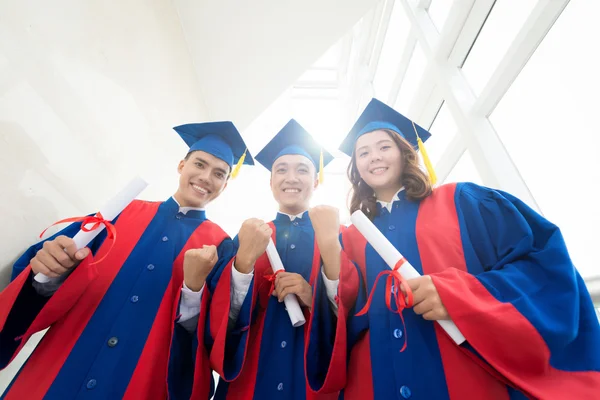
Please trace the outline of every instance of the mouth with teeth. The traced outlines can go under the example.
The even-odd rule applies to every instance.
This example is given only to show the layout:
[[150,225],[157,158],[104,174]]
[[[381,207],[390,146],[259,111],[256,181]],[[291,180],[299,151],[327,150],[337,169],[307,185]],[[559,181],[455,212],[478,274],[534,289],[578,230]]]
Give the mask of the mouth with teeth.
[[192,189],[198,194],[202,196],[205,196],[211,193],[211,191],[196,184],[191,184]]
[[378,168],[371,169],[369,172],[374,175],[380,175],[386,172],[389,169],[386,167],[376,167]]
[[283,191],[285,193],[299,193],[301,190],[297,188],[284,188]]

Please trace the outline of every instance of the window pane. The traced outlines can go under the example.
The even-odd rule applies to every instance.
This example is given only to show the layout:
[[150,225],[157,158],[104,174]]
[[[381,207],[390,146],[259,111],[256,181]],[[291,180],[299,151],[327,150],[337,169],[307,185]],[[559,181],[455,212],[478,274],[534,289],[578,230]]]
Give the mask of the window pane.
[[401,59],[402,53],[406,44],[410,25],[402,7],[400,3],[395,3],[393,8],[381,53],[373,83],[375,93],[375,97],[384,101],[388,101],[391,87],[396,77]]
[[482,180],[476,167],[472,159],[468,150],[466,150],[461,157],[444,182],[444,183],[457,182],[472,182],[480,185],[482,184]]
[[454,4],[454,0],[433,0],[428,10],[429,16],[439,32],[441,32],[446,21],[448,17],[450,10]]
[[600,60],[593,49],[581,43],[582,38],[600,37],[600,25],[596,22],[600,11],[600,3],[583,0],[573,0],[568,5],[490,117],[495,128],[545,216],[560,227],[574,262],[584,276],[600,275],[595,249],[598,245],[600,218],[595,184],[600,181],[600,164],[598,160],[600,144],[598,121],[600,82],[598,75]]
[[419,44],[417,43],[414,49],[414,51],[400,90],[399,95],[394,107],[398,111],[410,118],[409,111],[409,107],[421,80],[426,64],[426,58]]
[[475,42],[463,66],[463,72],[475,94],[480,94],[513,41],[537,2],[537,0],[520,0],[517,5],[511,1],[496,1],[494,6]]
[[429,131],[432,135],[430,139],[425,143],[427,152],[430,157],[431,161],[434,166],[440,159],[446,149],[456,135],[458,129],[453,117],[444,101]]

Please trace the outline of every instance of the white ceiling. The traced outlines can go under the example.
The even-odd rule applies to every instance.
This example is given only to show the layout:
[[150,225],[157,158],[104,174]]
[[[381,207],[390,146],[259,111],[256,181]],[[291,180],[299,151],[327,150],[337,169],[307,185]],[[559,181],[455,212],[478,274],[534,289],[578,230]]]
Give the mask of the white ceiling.
[[[175,191],[177,183],[176,164],[185,152],[185,146],[170,128],[181,123],[222,119],[233,120],[242,131],[377,2],[373,0],[322,1],[314,0],[300,2],[267,0],[248,2],[225,0],[203,1],[133,0],[109,3],[103,0],[58,0],[50,3],[28,0],[4,0],[0,6],[0,178],[3,189],[0,193],[0,224],[15,228],[0,230],[0,265],[5,283],[14,258],[37,239],[37,234],[45,227],[58,219],[90,212],[99,207],[136,174],[144,176],[152,184],[140,197],[155,200],[165,199]],[[232,183],[211,215],[216,220],[227,219],[224,225],[232,234],[239,222],[228,216],[227,206],[241,194],[254,190],[252,176],[262,172],[257,169],[245,171],[245,180]]]

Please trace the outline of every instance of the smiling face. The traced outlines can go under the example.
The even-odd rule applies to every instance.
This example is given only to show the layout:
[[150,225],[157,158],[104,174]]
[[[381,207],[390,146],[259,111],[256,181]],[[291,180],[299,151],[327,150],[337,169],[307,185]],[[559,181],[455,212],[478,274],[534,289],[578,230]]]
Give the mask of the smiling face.
[[279,206],[281,212],[292,215],[300,214],[309,208],[309,204],[312,194],[318,185],[315,166],[307,157],[300,155],[284,155],[275,160],[272,168],[271,181],[271,188],[273,195]]
[[222,160],[208,153],[201,151],[194,151],[179,163],[178,170],[180,176],[179,183],[179,187],[174,197],[181,207],[188,207],[203,208],[209,203],[220,195],[227,185],[227,181],[230,173],[230,166]]
[[403,172],[402,163],[402,152],[388,132],[381,130],[378,130],[365,134],[358,138],[355,147],[355,153],[356,167],[361,177],[365,182],[376,194],[377,198],[388,201],[387,197],[392,197],[401,187],[401,177]]

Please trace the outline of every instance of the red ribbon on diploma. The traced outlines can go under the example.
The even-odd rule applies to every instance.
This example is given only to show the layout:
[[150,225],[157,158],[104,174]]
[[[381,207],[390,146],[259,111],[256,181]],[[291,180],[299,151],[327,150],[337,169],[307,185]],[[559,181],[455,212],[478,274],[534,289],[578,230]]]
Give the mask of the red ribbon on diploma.
[[[268,302],[269,299],[274,290],[276,277],[281,272],[285,272],[283,271],[285,270],[281,269],[274,272],[276,273],[270,274],[265,274],[264,277],[265,280],[263,284],[267,282],[271,282],[270,287],[268,291],[268,295],[265,297],[266,301],[265,302],[261,302],[261,306],[265,309],[267,308]],[[264,285],[261,285],[261,289],[262,287]]]
[[[377,276],[370,293],[366,305],[355,315],[358,316],[365,315],[368,311],[372,302],[372,298],[377,286],[378,280],[382,277],[387,275],[385,293],[385,300],[387,308],[392,312],[399,314],[403,325],[404,335],[404,344],[400,352],[404,351],[407,345],[406,331],[405,322],[402,313],[405,308],[411,308],[413,305],[413,294],[405,278],[400,274],[399,269],[406,261],[406,258],[401,258],[395,265],[393,269],[380,272]],[[396,305],[396,309],[392,309],[392,296]],[[402,287],[406,291],[406,296],[401,292]]]
[[[111,221],[105,219],[100,212],[99,212],[92,216],[73,217],[71,218],[63,219],[54,223],[42,231],[40,236],[40,240],[48,229],[53,226],[65,223],[82,222],[81,230],[85,232],[90,232],[100,227],[100,225],[105,225],[107,232],[107,238],[112,240],[111,246],[106,254],[101,259],[97,260],[90,264],[91,265],[99,263],[106,257],[116,242],[117,231]],[[85,226],[91,224],[93,225],[90,228]]]

